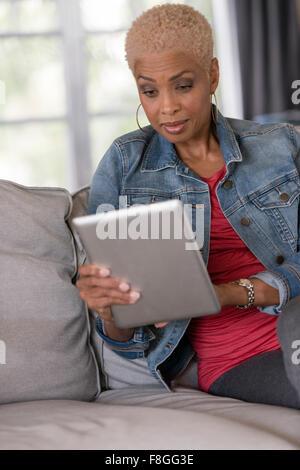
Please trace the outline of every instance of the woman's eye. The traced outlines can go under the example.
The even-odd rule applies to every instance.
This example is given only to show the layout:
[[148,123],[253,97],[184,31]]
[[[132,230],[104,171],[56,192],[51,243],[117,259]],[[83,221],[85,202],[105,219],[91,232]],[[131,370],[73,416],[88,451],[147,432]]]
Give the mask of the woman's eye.
[[192,88],[192,85],[178,85],[176,88],[179,90],[186,91],[191,88]]
[[147,96],[151,97],[155,96],[156,90],[145,90],[141,92]]

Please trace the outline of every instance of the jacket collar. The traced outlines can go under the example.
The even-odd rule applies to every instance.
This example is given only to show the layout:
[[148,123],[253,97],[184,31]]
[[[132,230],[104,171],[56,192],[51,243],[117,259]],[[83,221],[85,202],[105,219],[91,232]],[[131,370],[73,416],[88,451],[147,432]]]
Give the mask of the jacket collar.
[[[164,169],[168,167],[175,167],[180,159],[173,144],[168,141],[162,136],[159,133],[155,132],[144,155],[141,171],[155,171]],[[226,165],[233,162],[238,162],[242,161],[242,156],[238,145],[237,140],[232,128],[226,118],[222,115],[220,111],[217,111],[215,105],[213,105],[213,109],[215,116],[218,114],[217,132],[219,137],[221,148]]]

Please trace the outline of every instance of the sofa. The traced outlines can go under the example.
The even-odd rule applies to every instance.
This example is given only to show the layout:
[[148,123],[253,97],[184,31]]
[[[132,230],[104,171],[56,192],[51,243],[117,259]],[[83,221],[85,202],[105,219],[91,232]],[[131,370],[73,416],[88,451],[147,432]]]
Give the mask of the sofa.
[[175,385],[171,393],[154,380],[142,380],[110,388],[110,382],[118,378],[118,365],[126,368],[126,359],[118,360],[119,356],[108,350],[94,328],[95,312],[90,311],[79,296],[75,283],[78,276],[78,267],[86,261],[86,254],[72,223],[73,217],[87,214],[88,185],[73,194],[62,188],[26,187],[10,181],[0,180],[0,264],[0,450],[102,450],[108,452],[118,450],[242,450],[293,450],[300,449],[300,411],[283,407],[249,403],[234,399],[213,396],[182,384]]

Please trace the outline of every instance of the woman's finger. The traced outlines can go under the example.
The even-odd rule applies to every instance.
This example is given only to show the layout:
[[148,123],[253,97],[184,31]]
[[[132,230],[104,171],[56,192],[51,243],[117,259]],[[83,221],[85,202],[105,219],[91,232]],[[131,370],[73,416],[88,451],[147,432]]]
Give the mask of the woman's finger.
[[123,300],[128,303],[131,303],[137,300],[141,296],[138,292],[133,290],[127,293],[123,293],[119,290],[113,289],[108,289],[97,287],[88,287],[90,288],[80,290],[80,297],[85,300],[92,299],[99,299],[103,297],[118,298]]
[[78,273],[83,276],[97,276],[106,277],[110,275],[110,270],[109,268],[105,266],[89,264],[81,265],[78,269]]
[[107,297],[103,297],[100,299],[90,299],[87,303],[88,307],[92,310],[99,311],[105,309],[106,307],[110,307],[114,305],[128,305],[128,302],[122,299]]
[[79,289],[86,289],[92,287],[98,286],[104,288],[115,289],[119,289],[123,292],[126,292],[130,290],[130,285],[128,282],[115,278],[107,277],[109,278],[101,278],[94,276],[84,276],[76,281],[76,287]]
[[154,324],[156,328],[161,328],[167,325],[169,322],[159,322],[161,323],[156,323]]

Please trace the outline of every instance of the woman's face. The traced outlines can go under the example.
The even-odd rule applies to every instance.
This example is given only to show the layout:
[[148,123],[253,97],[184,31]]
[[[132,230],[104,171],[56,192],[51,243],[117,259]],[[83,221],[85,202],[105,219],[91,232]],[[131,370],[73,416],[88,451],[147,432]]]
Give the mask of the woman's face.
[[182,52],[164,52],[157,54],[146,56],[136,61],[134,73],[142,106],[152,127],[169,141],[173,143],[187,143],[204,135],[210,126],[211,114],[211,104],[210,95],[215,92],[218,84],[219,72],[217,59],[212,60],[210,73],[203,71],[193,57]]

